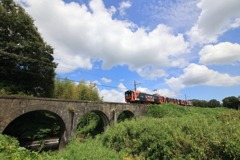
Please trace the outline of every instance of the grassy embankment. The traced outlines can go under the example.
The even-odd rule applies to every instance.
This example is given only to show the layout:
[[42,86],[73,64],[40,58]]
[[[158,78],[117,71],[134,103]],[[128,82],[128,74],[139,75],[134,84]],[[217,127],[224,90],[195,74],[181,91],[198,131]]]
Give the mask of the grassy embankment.
[[43,153],[39,154],[34,152],[26,151],[24,149],[20,148],[3,147],[2,140],[0,140],[0,156],[4,157],[8,156],[17,159],[27,159],[28,157],[35,156],[35,159],[116,159],[227,159],[240,159],[240,113],[239,111],[222,108],[205,108],[178,106],[171,104],[158,105],[152,105],[148,111],[148,116],[141,118],[119,123],[109,128],[108,132],[98,136],[94,139],[90,139],[84,142],[73,141],[68,145],[66,149],[58,153]]

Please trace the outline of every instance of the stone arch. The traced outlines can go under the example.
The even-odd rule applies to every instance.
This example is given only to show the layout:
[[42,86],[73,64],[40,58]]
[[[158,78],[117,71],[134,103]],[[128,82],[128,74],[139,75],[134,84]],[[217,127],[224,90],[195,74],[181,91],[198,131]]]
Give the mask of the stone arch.
[[119,118],[122,118],[120,117],[123,113],[125,115],[123,116],[127,119],[133,118],[134,117],[134,113],[129,110],[124,110],[120,113],[119,114],[117,117],[117,122],[119,122]]
[[61,111],[60,113],[57,109],[52,110],[50,109],[46,109],[46,106],[42,107],[36,106],[32,106],[30,107],[28,106],[24,108],[17,108],[16,106],[17,109],[9,114],[8,115],[6,120],[5,118],[5,123],[2,125],[1,125],[3,129],[2,132],[3,134],[5,130],[11,123],[12,122],[19,117],[27,113],[38,111],[44,111],[49,112],[54,115],[57,119],[58,123],[59,121],[60,129],[59,143],[58,148],[59,150],[63,149],[66,146],[67,142],[67,134],[66,123],[66,119],[65,121],[62,117]]
[[104,131],[106,131],[108,126],[110,125],[110,122],[107,116],[106,117],[106,113],[105,115],[102,111],[97,110],[93,110],[91,111],[95,113],[102,119],[103,123],[103,127]]
[[107,128],[110,124],[109,118],[106,116],[106,114],[99,110],[88,110],[90,111],[83,113],[85,114],[81,116],[76,119],[76,123],[77,121],[75,128],[75,132],[77,129],[77,125],[78,123],[84,115],[90,112],[92,112],[99,116],[102,122],[103,126],[103,131],[104,133],[107,129]]

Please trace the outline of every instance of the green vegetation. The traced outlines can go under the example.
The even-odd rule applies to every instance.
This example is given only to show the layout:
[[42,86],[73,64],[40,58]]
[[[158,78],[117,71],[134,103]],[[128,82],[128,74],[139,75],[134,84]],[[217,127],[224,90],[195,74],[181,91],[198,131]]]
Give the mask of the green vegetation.
[[[13,157],[17,154],[21,155],[26,153],[25,157],[34,156],[38,159],[47,159],[51,157],[50,159],[58,159],[62,160],[69,159],[116,159],[167,159],[218,159],[229,160],[240,159],[240,139],[239,135],[240,131],[240,111],[224,108],[205,108],[180,106],[172,104],[163,104],[161,105],[151,105],[148,110],[147,116],[137,119],[123,121],[110,127],[107,132],[101,135],[97,135],[94,139],[79,139],[81,142],[74,140],[62,151],[58,153],[52,152],[44,152],[40,154],[24,150],[23,153],[18,153],[20,149],[14,149],[10,151],[7,151],[10,146],[3,144],[1,137],[0,138],[0,155],[3,157],[9,156],[5,159],[14,159]],[[89,120],[94,119],[90,117],[84,118]],[[13,144],[11,141],[9,144]]]
[[49,152],[42,152],[41,154],[37,153],[39,152],[31,151],[22,147],[19,147],[19,143],[16,139],[16,138],[5,135],[0,134],[0,154],[1,160],[47,160],[45,159],[57,160],[57,158],[54,158],[53,153]]
[[121,154],[103,146],[101,142],[97,138],[95,139],[91,139],[91,138],[84,141],[82,141],[80,142],[76,140],[71,141],[69,145],[62,151],[58,154],[56,155],[57,159],[72,160],[123,160],[123,156]]
[[[172,104],[166,104],[158,106],[156,105],[149,107],[148,116],[140,119],[128,121],[114,125],[106,133],[102,135],[102,141],[105,146],[117,151],[121,151],[126,153],[133,158],[152,159],[229,159],[240,159],[240,149],[239,151],[240,143],[239,130],[240,122],[240,112],[238,111],[221,108],[217,108],[211,109],[207,108],[189,107],[179,106]],[[152,114],[155,118],[151,118]]]
[[123,122],[123,121],[128,119],[129,120],[133,118],[134,116],[132,112],[128,111],[123,111],[119,116],[117,119],[117,123]]
[[93,112],[89,112],[83,116],[78,123],[76,133],[77,137],[85,138],[88,137],[93,137],[97,135],[97,134],[101,134],[103,131],[103,123],[99,116],[95,113]]
[[203,100],[193,99],[191,100],[189,100],[193,102],[194,106],[196,106],[204,108],[212,108],[221,107],[221,106],[220,102],[215,99],[211,99],[210,101]]
[[99,95],[98,90],[92,82],[91,81],[88,85],[84,80],[84,79],[78,84],[75,83],[67,79],[61,80],[58,78],[55,79],[53,97],[55,98],[66,99],[79,100],[98,101],[102,101],[102,100]]
[[231,97],[227,97],[222,100],[223,104],[219,104],[221,103],[215,99],[211,99],[210,101],[194,99],[190,100],[191,101],[193,102],[194,106],[196,106],[204,108],[209,108],[224,107],[234,109],[239,109],[240,107],[240,96],[238,96],[238,98],[234,96],[229,96]]
[[223,102],[223,106],[229,108],[235,109],[239,109],[240,105],[240,102],[238,98],[234,96],[229,96],[231,97],[227,97],[222,100]]
[[6,89],[1,89],[0,91],[0,95],[7,95],[18,96],[22,96],[33,97],[33,95],[28,95],[20,91],[21,92],[17,92],[17,94],[13,94],[12,92],[8,91],[4,90]]
[[54,59],[52,55],[53,53],[53,48],[45,43],[37,29],[34,25],[34,21],[25,11],[22,7],[11,0],[0,0],[0,57],[0,90],[4,89],[7,93],[17,94],[21,92],[27,95],[33,95],[39,97],[51,97],[53,92],[55,72],[54,71],[57,65],[53,61]]
[[88,139],[85,141],[79,142],[78,140],[74,140],[70,142],[66,148],[62,151],[58,152],[43,152],[39,153],[35,151],[31,151],[22,147],[19,147],[19,142],[13,137],[12,137],[5,135],[0,134],[0,154],[1,160],[44,160],[48,159],[55,160],[96,160],[94,159],[103,160],[119,160],[123,159],[120,153],[115,152],[103,146],[99,140],[95,139]]

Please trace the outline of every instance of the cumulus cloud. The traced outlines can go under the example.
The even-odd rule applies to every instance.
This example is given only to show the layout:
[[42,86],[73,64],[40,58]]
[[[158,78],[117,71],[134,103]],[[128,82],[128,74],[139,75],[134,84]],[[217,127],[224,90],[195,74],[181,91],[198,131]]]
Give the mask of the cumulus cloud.
[[[171,28],[162,24],[158,25],[155,29],[150,32],[141,27],[137,27],[134,23],[113,19],[111,15],[115,12],[114,7],[106,8],[101,0],[91,0],[88,7],[84,4],[81,5],[73,2],[69,3],[66,3],[61,0],[37,0],[16,0],[20,3],[28,4],[25,7],[26,11],[35,19],[35,23],[46,42],[56,49],[54,55],[56,63],[59,63],[58,72],[69,72],[66,68],[68,67],[73,69],[82,68],[91,69],[96,61],[102,62],[102,69],[109,69],[116,65],[128,65],[130,70],[134,71],[145,66],[166,67],[181,67],[186,66],[186,61],[180,58],[182,54],[187,53],[188,42],[185,42],[182,34],[173,35]],[[137,28],[132,32],[132,27]],[[66,67],[62,69],[60,66]]]
[[153,68],[152,69],[149,67],[148,67],[141,69],[137,69],[137,72],[140,76],[150,80],[155,80],[160,77],[164,77],[168,76],[163,69]]
[[197,22],[188,33],[190,40],[193,44],[196,43],[204,44],[206,43],[217,42],[217,40],[218,36],[230,29],[239,27],[240,7],[240,1],[238,0],[230,0],[232,1],[224,0],[202,0],[197,5],[202,11],[199,17]]
[[125,102],[125,100],[124,93],[113,89],[114,90],[107,90],[105,89],[100,91],[100,96],[103,97],[103,101],[108,102]]
[[130,6],[131,8],[131,3],[128,1],[124,2],[122,2],[120,3],[120,7],[118,8],[121,16],[124,16],[126,14],[125,9],[129,8]]
[[138,87],[137,90],[138,91],[145,93],[152,94],[158,94],[162,96],[171,97],[177,96],[176,95],[176,93],[175,92],[168,89],[159,89],[156,91],[152,91],[147,88]]
[[118,86],[118,89],[122,91],[123,92],[127,91],[127,89],[121,82]]
[[110,83],[112,80],[104,77],[100,79],[102,80],[102,81],[106,83]]
[[199,53],[200,57],[200,58],[199,62],[206,65],[215,64],[220,64],[218,65],[225,64],[231,64],[231,63],[236,61],[240,61],[240,45],[236,43],[225,42],[214,45],[207,45],[203,47]]
[[177,92],[182,89],[189,86],[203,85],[214,86],[228,86],[239,85],[240,83],[240,76],[231,77],[229,74],[224,73],[220,73],[216,71],[209,69],[205,66],[192,63],[187,67],[183,69],[184,72],[185,73],[177,78],[173,77],[169,79],[166,79],[166,82],[174,92]]

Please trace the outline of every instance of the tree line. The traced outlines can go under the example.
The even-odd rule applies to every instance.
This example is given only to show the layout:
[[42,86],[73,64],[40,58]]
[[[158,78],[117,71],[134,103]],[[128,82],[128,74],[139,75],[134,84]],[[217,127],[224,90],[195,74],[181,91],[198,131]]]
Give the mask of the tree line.
[[225,98],[221,101],[224,103],[221,103],[215,99],[211,99],[210,101],[194,99],[190,100],[191,101],[193,102],[194,106],[202,107],[205,108],[209,108],[224,107],[234,109],[240,109],[240,96],[236,97],[234,96],[230,96]]

